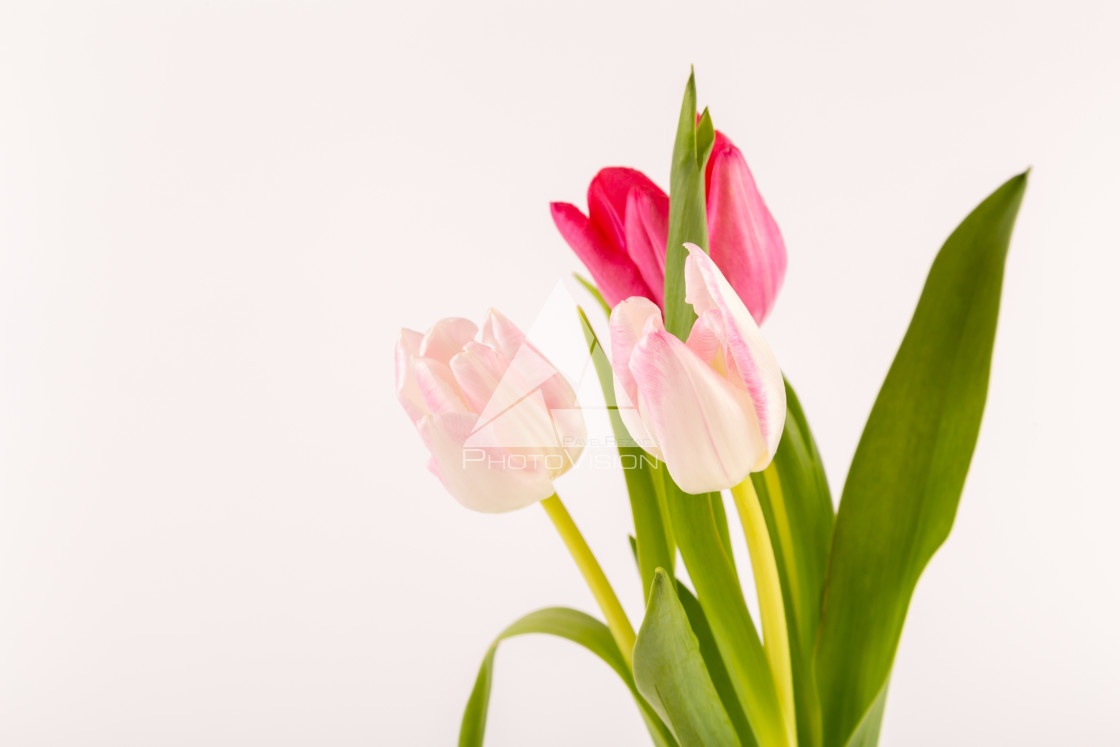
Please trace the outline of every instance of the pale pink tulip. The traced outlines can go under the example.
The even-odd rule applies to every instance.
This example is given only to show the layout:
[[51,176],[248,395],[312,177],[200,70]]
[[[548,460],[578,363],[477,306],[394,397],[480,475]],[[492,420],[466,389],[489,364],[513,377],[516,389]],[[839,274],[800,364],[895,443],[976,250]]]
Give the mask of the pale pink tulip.
[[634,297],[617,304],[611,315],[612,363],[621,418],[636,442],[665,464],[674,480],[685,492],[700,493],[733,487],[770,463],[780,440],[786,412],[785,391],[781,370],[770,348],[742,300],[708,254],[690,243],[685,266],[686,298],[699,316],[686,343],[665,330],[660,309],[645,297]]
[[[552,203],[551,210],[555,225],[589,271],[609,305],[634,296],[646,297],[662,307],[669,208],[669,197],[645,175],[631,168],[603,168],[592,181],[588,191],[588,216],[569,203]],[[707,219],[711,256],[760,325],[773,307],[786,270],[786,250],[782,236],[756,185],[741,151],[718,130],[706,171]]]
[[402,329],[396,348],[397,395],[431,454],[428,466],[460,504],[481,512],[503,512],[521,508],[553,495],[552,481],[570,468],[579,457],[586,433],[574,391],[554,367],[527,341],[521,331],[497,311],[490,310],[480,331],[469,319],[442,319],[425,334]]

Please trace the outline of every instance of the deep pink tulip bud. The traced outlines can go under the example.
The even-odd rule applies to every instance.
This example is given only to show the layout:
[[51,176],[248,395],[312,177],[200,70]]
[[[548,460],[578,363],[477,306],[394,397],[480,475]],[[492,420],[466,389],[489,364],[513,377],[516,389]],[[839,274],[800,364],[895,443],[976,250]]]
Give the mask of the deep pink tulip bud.
[[[584,215],[576,206],[566,203],[552,203],[551,210],[554,221],[562,235],[584,264],[609,305],[632,296],[659,298],[662,292],[665,243],[668,215],[668,197],[641,172],[627,168],[604,168],[596,175],[588,189],[588,216]],[[632,233],[636,242],[649,239],[636,233],[639,224],[629,225],[626,215],[648,209],[655,213],[646,217],[662,235],[660,251],[651,253],[646,246],[636,245],[631,252],[628,240]],[[645,198],[628,211],[631,195],[644,194]],[[660,254],[662,269],[658,269],[657,260],[650,254]],[[661,201],[664,215],[659,217],[656,213],[661,211]]]
[[[587,268],[607,303],[612,307],[626,298],[642,296],[662,307],[669,207],[669,196],[642,173],[633,169],[616,167],[600,170],[588,189],[588,216],[569,203],[551,203],[552,217],[562,235]],[[706,173],[707,218],[711,256],[751,312],[756,322],[761,323],[773,306],[786,272],[786,250],[779,229],[761,196],[741,152],[718,130]]]

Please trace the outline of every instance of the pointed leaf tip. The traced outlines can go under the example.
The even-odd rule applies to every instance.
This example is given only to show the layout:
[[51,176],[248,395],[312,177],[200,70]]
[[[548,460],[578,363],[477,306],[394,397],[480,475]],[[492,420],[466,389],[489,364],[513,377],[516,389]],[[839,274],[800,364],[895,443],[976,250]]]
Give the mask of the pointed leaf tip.
[[908,329],[875,402],[850,467],[837,514],[828,564],[822,619],[816,641],[815,668],[822,709],[825,747],[846,747],[853,736],[873,738],[907,610],[920,575],[952,527],[978,435],[986,398],[1006,257],[1030,170],[1009,179],[975,208],[949,236],[934,261]]
[[671,578],[660,566],[654,573],[646,615],[639,632],[634,654],[634,675],[637,688],[662,719],[666,721],[683,747],[722,744],[737,744],[739,740],[712,681],[701,654],[698,640],[691,628],[685,611],[675,592]]

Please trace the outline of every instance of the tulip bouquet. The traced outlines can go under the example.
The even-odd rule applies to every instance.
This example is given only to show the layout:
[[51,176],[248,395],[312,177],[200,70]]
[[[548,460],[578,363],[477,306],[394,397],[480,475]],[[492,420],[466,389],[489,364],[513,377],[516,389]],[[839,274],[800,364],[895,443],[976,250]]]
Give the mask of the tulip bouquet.
[[[979,429],[986,393],[1006,253],[1027,177],[1015,176],[982,202],[949,237],[935,258],[912,320],[867,421],[838,504],[834,503],[805,414],[760,329],[774,303],[786,269],[785,244],[741,153],[704,112],[697,116],[694,80],[689,77],[677,129],[668,196],[640,171],[604,168],[589,185],[587,215],[571,204],[552,204],[553,222],[592,275],[582,282],[609,316],[609,358],[583,310],[578,316],[608,408],[634,520],[631,542],[647,604],[637,634],[593,554],[555,492],[554,481],[580,459],[587,430],[573,387],[512,322],[493,310],[480,327],[465,319],[444,319],[425,333],[402,331],[396,357],[399,398],[432,456],[429,468],[461,504],[482,512],[509,511],[540,503],[554,523],[600,607],[602,620],[568,608],[533,611],[502,631],[486,654],[462,719],[460,745],[482,744],[497,643],[527,633],[557,635],[587,648],[608,664],[628,688],[655,745],[863,746],[877,743],[893,661],[911,596],[927,562],[950,531]],[[724,490],[731,497],[746,540],[759,610],[758,626],[751,616],[731,548]]]

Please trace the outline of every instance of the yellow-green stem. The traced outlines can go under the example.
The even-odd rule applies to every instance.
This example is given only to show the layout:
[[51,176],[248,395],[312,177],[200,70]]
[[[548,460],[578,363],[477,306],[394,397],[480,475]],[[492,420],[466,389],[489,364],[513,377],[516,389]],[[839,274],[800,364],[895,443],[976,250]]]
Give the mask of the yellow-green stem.
[[605,617],[608,626],[628,665],[632,667],[632,659],[635,640],[635,633],[613,589],[585,540],[558,496],[554,494],[541,502],[576,563]]
[[731,490],[744,529],[760,604],[760,613],[763,631],[764,647],[774,679],[782,715],[791,744],[796,744],[796,723],[788,632],[777,564],[758,496],[749,477]]

